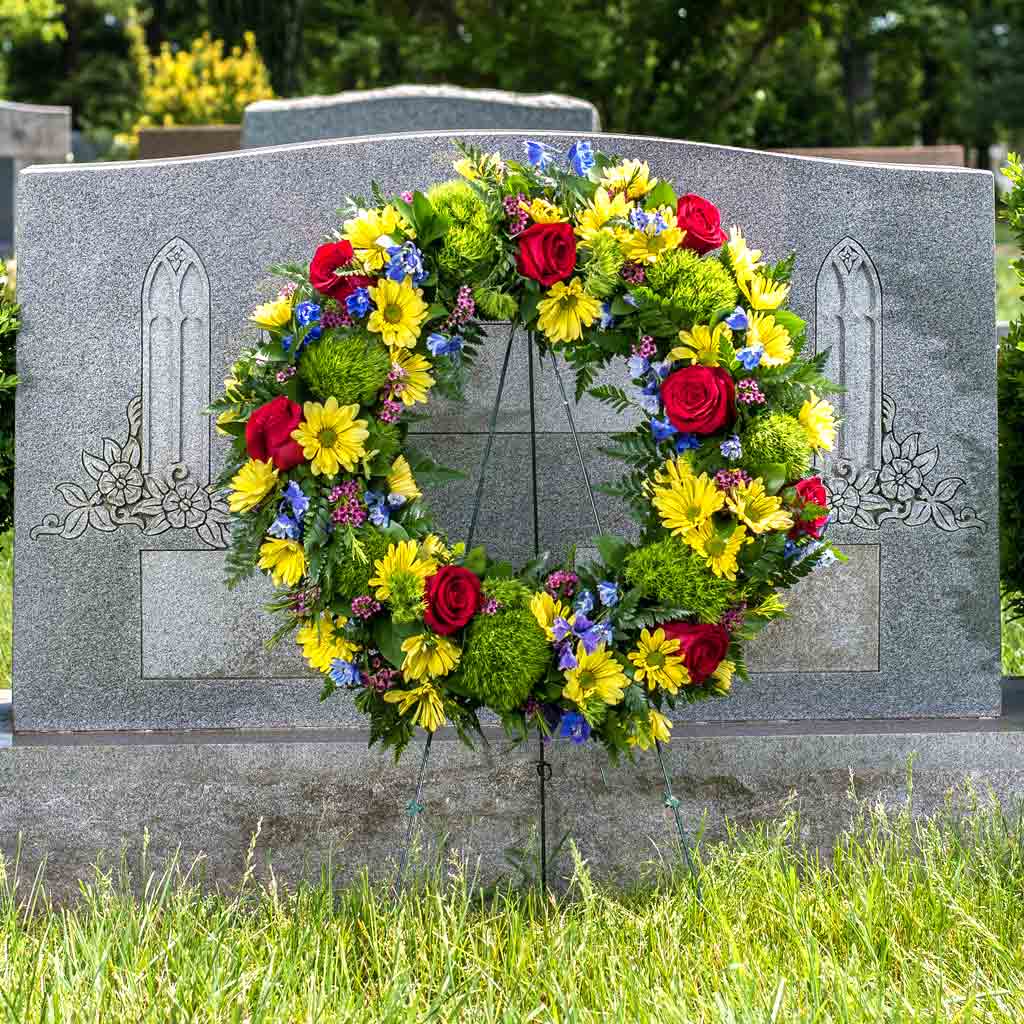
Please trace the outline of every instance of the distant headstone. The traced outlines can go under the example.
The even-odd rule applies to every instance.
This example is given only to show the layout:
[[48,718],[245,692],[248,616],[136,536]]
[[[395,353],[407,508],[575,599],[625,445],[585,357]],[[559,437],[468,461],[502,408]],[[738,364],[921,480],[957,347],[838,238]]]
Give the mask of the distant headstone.
[[468,89],[447,85],[405,85],[387,88],[344,92],[335,95],[259,101],[248,106],[244,114],[242,146],[247,148],[318,140],[413,131],[517,130],[533,132],[552,131],[600,132],[599,114],[593,104],[577,98],[553,94],[525,94],[483,89]]
[[14,248],[16,195],[19,172],[30,165],[40,163],[63,163],[71,151],[71,108],[63,106],[44,106],[0,101],[0,255],[9,255]]
[[883,163],[963,167],[965,163],[964,147],[960,145],[941,145],[923,146],[864,147],[825,147],[780,149],[775,152],[797,155],[821,157],[833,159]]
[[161,159],[233,151],[240,148],[241,136],[241,126],[237,124],[218,125],[188,125],[139,129],[139,159]]
[[[322,704],[291,643],[267,654],[269,584],[261,578],[229,594],[220,583],[226,537],[222,500],[212,489],[224,448],[201,412],[242,347],[256,340],[247,313],[278,286],[262,270],[275,261],[304,261],[335,223],[339,198],[377,181],[385,192],[424,187],[450,176],[454,137],[508,153],[521,147],[522,134],[481,133],[340,141],[179,161],[36,168],[22,175],[19,297],[24,311],[18,365],[14,714],[18,730],[249,728],[363,723],[343,695]],[[972,170],[895,167],[814,160],[666,140],[595,136],[593,144],[648,160],[654,173],[713,200],[770,259],[797,251],[793,306],[810,324],[812,346],[831,349],[830,374],[848,389],[837,401],[846,420],[840,447],[821,468],[831,495],[833,535],[850,561],[813,575],[794,595],[791,620],[776,624],[750,654],[755,676],[728,700],[698,705],[680,716],[710,720],[863,719],[998,715],[1000,704],[992,176]],[[516,339],[477,538],[522,563],[532,555],[527,348]],[[464,537],[508,328],[496,324],[461,407],[438,399],[416,430],[434,455],[470,476],[429,493],[433,509],[455,538]],[[597,532],[550,366],[537,373],[541,542],[559,552]],[[577,411],[582,447],[596,483],[619,474],[599,448],[625,421],[588,400]],[[625,531],[631,520],[611,498],[597,497],[604,530]],[[563,138],[530,133],[559,146]]]

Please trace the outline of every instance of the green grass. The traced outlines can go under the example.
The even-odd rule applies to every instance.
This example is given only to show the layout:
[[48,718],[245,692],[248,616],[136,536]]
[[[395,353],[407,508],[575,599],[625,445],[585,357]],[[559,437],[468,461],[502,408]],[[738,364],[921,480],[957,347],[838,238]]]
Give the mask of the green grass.
[[139,897],[127,885],[99,872],[70,907],[51,907],[39,886],[15,885],[0,869],[0,1021],[364,1022],[629,1022],[745,1024],[757,1022],[1018,1024],[1024,1017],[1024,869],[1020,824],[977,804],[969,817],[913,824],[905,811],[892,819],[874,810],[840,843],[829,863],[793,847],[800,823],[794,817],[768,831],[739,834],[703,853],[703,908],[684,877],[627,893],[595,885],[581,863],[567,897],[544,902],[532,891],[483,896],[456,870],[398,898],[364,881],[334,890],[327,883],[288,894],[278,885],[259,888],[251,879],[232,895],[204,895],[193,879],[170,873],[149,880]]
[[12,597],[13,575],[13,530],[0,534],[0,690],[11,689],[12,650]]
[[1022,294],[1017,277],[1010,266],[1011,261],[1018,258],[1019,254],[1008,226],[1000,221],[996,221],[996,319],[1001,322],[1017,318],[1021,313]]

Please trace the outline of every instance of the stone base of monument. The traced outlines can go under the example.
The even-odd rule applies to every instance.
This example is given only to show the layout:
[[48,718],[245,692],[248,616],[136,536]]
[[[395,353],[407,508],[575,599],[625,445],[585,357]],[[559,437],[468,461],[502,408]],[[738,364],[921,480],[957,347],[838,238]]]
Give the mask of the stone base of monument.
[[[366,868],[378,879],[392,876],[402,845],[420,756],[412,748],[397,766],[388,754],[366,751],[365,735],[354,731],[202,732],[10,735],[10,718],[0,718],[0,795],[0,849],[8,859],[20,854],[22,872],[30,875],[44,859],[48,884],[57,896],[70,896],[97,861],[116,868],[123,853],[136,866],[148,834],[148,865],[159,869],[177,851],[186,865],[201,856],[205,881],[228,886],[241,880],[254,836],[256,876],[289,883],[316,878],[328,861],[343,880]],[[730,828],[781,820],[794,809],[800,812],[800,839],[826,851],[868,802],[898,811],[908,801],[908,766],[913,758],[912,809],[919,816],[942,809],[952,791],[962,803],[968,784],[984,799],[990,791],[1009,807],[1024,788],[1024,697],[1010,685],[1003,715],[996,719],[679,725],[666,757],[686,823],[706,841],[721,840]],[[548,828],[550,850],[569,835],[597,877],[627,884],[678,858],[676,834],[654,754],[639,754],[637,764],[610,765],[601,751],[560,741],[549,745]],[[536,843],[539,804],[535,744],[514,750],[495,732],[486,748],[473,753],[441,733],[431,752],[419,821],[428,858],[462,858],[486,881],[516,876],[506,851]],[[565,848],[550,871],[555,886],[571,867]]]

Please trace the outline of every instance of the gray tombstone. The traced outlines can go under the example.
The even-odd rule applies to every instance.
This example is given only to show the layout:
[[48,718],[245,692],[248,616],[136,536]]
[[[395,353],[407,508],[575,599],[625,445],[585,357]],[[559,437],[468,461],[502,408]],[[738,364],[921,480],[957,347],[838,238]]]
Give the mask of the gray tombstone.
[[496,130],[597,132],[601,129],[598,112],[590,102],[556,94],[524,94],[485,89],[469,89],[447,85],[404,85],[387,88],[344,92],[335,95],[258,101],[248,106],[243,115],[242,148],[411,131],[426,132],[480,130]]
[[0,101],[0,255],[9,255],[14,249],[16,195],[19,172],[32,164],[64,162],[71,151],[71,107],[33,105]]
[[[451,175],[452,137],[429,135],[340,141],[166,162],[35,168],[23,175],[19,279],[24,325],[19,341],[14,679],[14,717],[19,730],[305,727],[362,723],[344,695],[322,703],[292,644],[264,652],[271,625],[260,608],[271,591],[262,578],[229,594],[220,584],[225,533],[222,499],[211,488],[223,449],[199,408],[217,391],[239,348],[255,340],[245,316],[276,287],[263,270],[274,261],[305,260],[334,224],[339,198],[376,180],[386,192],[425,187]],[[772,259],[797,250],[794,308],[810,322],[814,345],[832,351],[831,371],[848,389],[839,402],[849,425],[841,447],[822,469],[832,496],[833,530],[850,561],[815,573],[793,596],[793,620],[774,624],[750,654],[756,674],[728,700],[701,704],[682,716],[707,720],[862,719],[997,715],[1000,704],[991,175],[971,170],[899,168],[776,155],[659,139],[601,136],[593,145],[648,160],[655,174],[717,201],[726,224],[736,223]],[[516,338],[477,539],[521,562],[532,556],[527,348]],[[471,478],[430,491],[433,507],[455,538],[466,535],[479,457],[509,328],[495,324],[463,407],[436,400],[417,440]],[[551,366],[537,367],[541,542],[552,549],[588,542],[596,530]],[[624,422],[587,400],[578,410],[582,447],[596,483],[618,473],[598,448]],[[486,150],[518,151],[522,133],[460,134]],[[604,529],[627,531],[630,519],[612,500],[597,499]],[[547,132],[539,138],[564,149],[574,136]]]

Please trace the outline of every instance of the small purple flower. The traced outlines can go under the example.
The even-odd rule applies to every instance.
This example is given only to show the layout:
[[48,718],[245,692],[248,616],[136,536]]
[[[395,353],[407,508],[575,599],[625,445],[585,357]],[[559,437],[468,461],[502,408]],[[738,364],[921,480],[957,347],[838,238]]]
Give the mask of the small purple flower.
[[369,595],[361,595],[354,598],[351,603],[352,615],[357,618],[366,619],[371,617],[381,610],[382,605],[376,599]]
[[367,315],[372,305],[368,290],[365,286],[355,289],[345,300],[347,311],[351,316],[361,318]]
[[581,713],[575,712],[567,712],[562,718],[559,733],[560,738],[571,739],[573,743],[578,745],[584,743],[589,738],[591,730],[589,724]]
[[737,305],[732,313],[725,320],[726,325],[733,330],[746,330],[749,326],[749,322],[747,314],[741,306]]
[[652,418],[650,422],[650,428],[653,439],[657,442],[660,442],[672,439],[678,432],[668,419],[660,420],[656,418]]
[[742,446],[738,435],[733,434],[720,444],[720,448],[721,454],[726,458],[732,460],[736,460],[742,457]]
[[737,382],[737,400],[741,403],[749,405],[752,404],[764,404],[766,401],[766,397],[761,391],[756,381],[750,377]]
[[494,615],[500,610],[501,606],[500,602],[493,598],[486,598],[483,602],[481,608],[482,614],[489,615]]
[[286,383],[290,378],[294,376],[297,371],[297,367],[293,365],[289,365],[275,374],[275,378],[278,383]]

